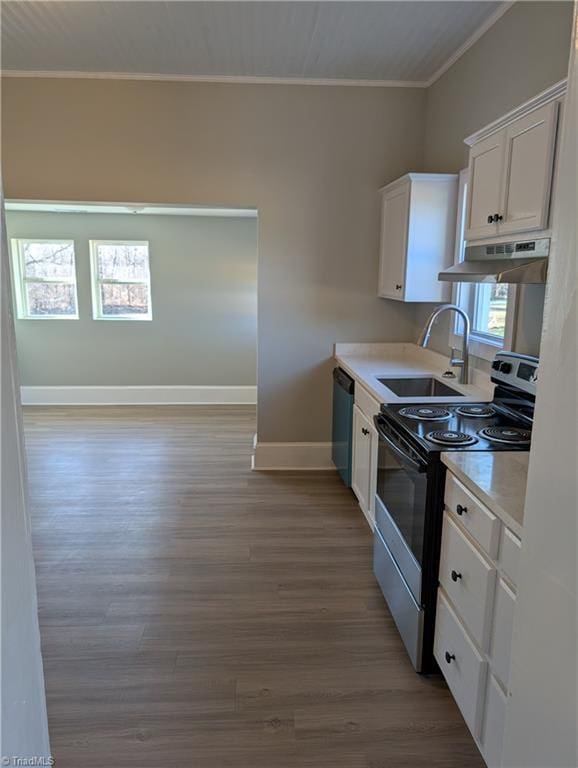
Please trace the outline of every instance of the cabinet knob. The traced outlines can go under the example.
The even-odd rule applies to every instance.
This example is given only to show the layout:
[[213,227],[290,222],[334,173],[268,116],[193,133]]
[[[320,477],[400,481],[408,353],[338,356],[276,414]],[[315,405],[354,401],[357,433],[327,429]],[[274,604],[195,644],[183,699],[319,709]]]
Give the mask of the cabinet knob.
[[457,582],[459,578],[460,579],[462,578],[462,574],[454,570],[452,570],[451,573],[451,577],[452,581]]
[[489,214],[487,218],[487,223],[489,224],[493,223],[494,219],[493,215]]
[[396,284],[396,290],[401,290],[402,288],[402,284]]
[[455,660],[455,655],[450,653],[446,651],[445,654],[445,659],[448,664],[450,664],[452,660]]
[[362,428],[362,434],[367,435],[369,435],[369,430],[365,428]]
[[492,221],[495,222],[501,221],[503,220],[503,216],[497,213],[495,213],[492,218]]
[[456,512],[458,516],[462,516],[463,514],[468,512],[468,511],[467,507],[460,505],[462,504],[457,504],[456,508]]

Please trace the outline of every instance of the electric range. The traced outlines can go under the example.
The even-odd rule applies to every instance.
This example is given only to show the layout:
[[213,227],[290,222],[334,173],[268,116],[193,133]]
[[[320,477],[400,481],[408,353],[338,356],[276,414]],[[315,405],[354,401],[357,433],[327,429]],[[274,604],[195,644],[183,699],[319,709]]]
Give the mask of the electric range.
[[408,405],[383,404],[375,422],[379,437],[377,483],[375,504],[376,520],[374,535],[374,572],[416,670],[423,673],[438,671],[433,655],[433,642],[444,498],[446,468],[441,459],[442,452],[528,450],[530,446],[539,359],[508,352],[498,352],[492,364],[492,381],[496,386],[492,403],[420,403]]

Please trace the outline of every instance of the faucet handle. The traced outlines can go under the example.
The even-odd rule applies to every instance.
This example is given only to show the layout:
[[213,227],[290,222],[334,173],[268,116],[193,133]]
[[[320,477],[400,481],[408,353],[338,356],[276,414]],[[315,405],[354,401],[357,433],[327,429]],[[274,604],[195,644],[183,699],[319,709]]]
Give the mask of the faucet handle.
[[456,357],[458,351],[453,346],[451,349],[450,361],[449,362],[451,367],[460,367],[464,365],[464,359]]

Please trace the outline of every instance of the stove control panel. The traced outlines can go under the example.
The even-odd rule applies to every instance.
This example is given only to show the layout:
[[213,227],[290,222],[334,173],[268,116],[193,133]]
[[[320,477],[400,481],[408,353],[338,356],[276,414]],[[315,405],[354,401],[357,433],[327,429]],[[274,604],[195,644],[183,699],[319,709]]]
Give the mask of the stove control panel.
[[536,394],[536,385],[538,378],[539,359],[535,357],[504,351],[500,351],[496,355],[491,367],[491,376],[494,383],[511,385],[532,395]]

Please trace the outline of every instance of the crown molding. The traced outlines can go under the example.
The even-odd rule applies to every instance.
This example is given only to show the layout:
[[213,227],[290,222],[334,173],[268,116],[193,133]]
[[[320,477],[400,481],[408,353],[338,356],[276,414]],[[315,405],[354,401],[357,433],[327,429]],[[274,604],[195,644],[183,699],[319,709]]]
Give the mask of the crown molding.
[[563,79],[541,92],[531,99],[518,106],[506,114],[474,133],[463,139],[466,145],[471,146],[488,137],[509,125],[516,120],[526,115],[540,107],[553,101],[563,98],[566,92],[567,86],[567,79]]
[[311,78],[292,78],[274,77],[199,75],[109,72],[57,71],[40,70],[36,71],[3,69],[0,74],[4,78],[85,79],[151,81],[168,82],[203,83],[269,85],[345,86],[389,88],[424,88],[428,85],[422,81],[351,79]]
[[296,85],[352,87],[403,88],[412,88],[427,89],[439,79],[515,4],[516,0],[504,0],[496,10],[478,28],[445,62],[431,77],[423,81],[333,78],[311,78],[205,75],[110,72],[59,71],[39,70],[0,70],[0,77],[13,78],[82,79],[123,80],[170,82],[267,85]]
[[458,178],[458,174],[444,173],[432,173],[410,172],[379,188],[379,193],[384,193],[404,184],[407,180],[414,181],[433,181],[445,183],[455,183]]
[[452,55],[425,83],[425,87],[429,88],[447,72],[476,42],[515,4],[515,0],[509,0],[503,2],[480,26]]

